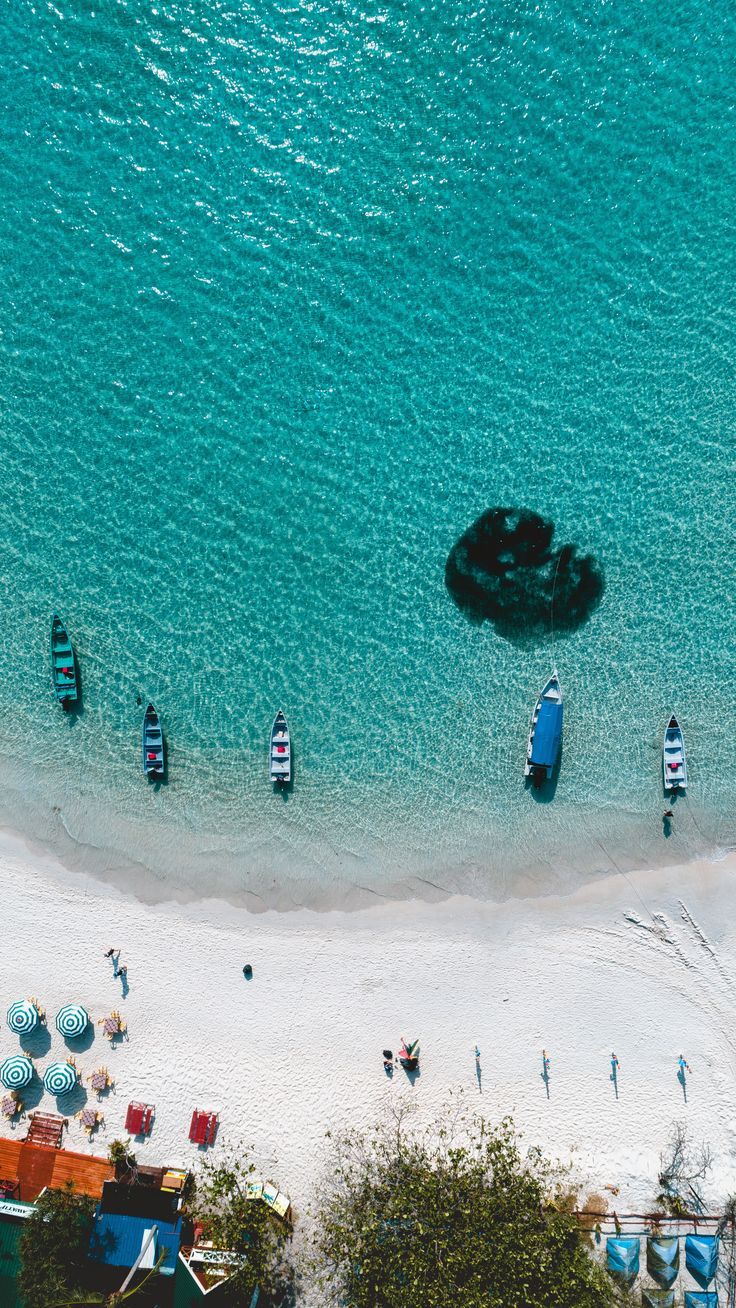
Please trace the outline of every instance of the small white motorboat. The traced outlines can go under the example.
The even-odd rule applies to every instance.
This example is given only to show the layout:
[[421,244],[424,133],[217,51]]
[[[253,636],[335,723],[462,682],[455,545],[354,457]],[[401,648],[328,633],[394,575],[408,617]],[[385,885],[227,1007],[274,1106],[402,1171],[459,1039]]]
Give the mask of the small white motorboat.
[[665,791],[675,791],[679,789],[685,789],[687,785],[687,766],[683,733],[675,716],[671,715],[665,731],[663,745],[663,774]]
[[271,733],[270,746],[270,778],[273,784],[286,785],[291,779],[291,759],[290,736],[287,720],[280,709],[274,720]]
[[525,777],[530,777],[536,785],[551,777],[559,757],[561,743],[563,720],[563,697],[556,668],[543,688],[534,708],[528,740],[526,761],[524,771]]

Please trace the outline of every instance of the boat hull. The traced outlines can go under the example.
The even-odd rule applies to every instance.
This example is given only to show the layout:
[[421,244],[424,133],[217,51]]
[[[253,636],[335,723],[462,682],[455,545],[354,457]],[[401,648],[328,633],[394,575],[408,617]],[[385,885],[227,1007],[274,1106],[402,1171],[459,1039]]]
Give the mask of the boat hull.
[[676,717],[672,715],[664,731],[662,763],[664,788],[667,793],[686,790],[688,780],[684,736]]
[[153,705],[149,704],[144,715],[143,727],[142,752],[143,771],[146,777],[152,780],[163,780],[165,773],[165,743],[159,717]]
[[282,787],[290,783],[292,774],[291,746],[289,729],[287,721],[283,712],[279,711],[274,720],[271,732],[270,741],[269,773],[272,784]]
[[52,682],[56,699],[66,711],[77,705],[79,693],[78,676],[74,651],[67,629],[58,615],[52,615],[50,646]]
[[564,708],[563,697],[556,669],[541,691],[534,708],[528,737],[524,776],[537,785],[551,778],[559,760],[561,745]]

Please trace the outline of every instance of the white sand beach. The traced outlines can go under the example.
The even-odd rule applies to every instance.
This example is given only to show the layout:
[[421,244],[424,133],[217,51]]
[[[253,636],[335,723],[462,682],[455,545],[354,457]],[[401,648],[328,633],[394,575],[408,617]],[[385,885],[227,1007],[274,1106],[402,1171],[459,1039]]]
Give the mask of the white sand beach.
[[[583,1190],[618,1186],[618,1211],[640,1211],[653,1203],[658,1157],[674,1119],[689,1121],[695,1140],[709,1140],[716,1159],[707,1197],[712,1205],[736,1187],[736,858],[599,880],[571,897],[513,901],[500,906],[456,898],[436,904],[409,902],[351,913],[248,913],[217,902],[147,906],[85,876],[69,872],[5,835],[0,856],[3,938],[0,972],[0,1055],[17,1052],[22,1042],[8,1030],[3,1013],[12,1000],[33,995],[46,1007],[51,1041],[37,1068],[68,1050],[54,1028],[54,1014],[64,1002],[81,1001],[95,1020],[118,1007],[128,1024],[129,1040],[112,1049],[97,1025],[89,1048],[75,1054],[84,1077],[104,1062],[116,1080],[115,1092],[101,1103],[106,1125],[89,1142],[72,1116],[67,1145],[103,1155],[112,1139],[123,1137],[126,1106],[136,1098],[157,1106],[152,1137],[135,1145],[139,1161],[189,1166],[199,1152],[187,1139],[194,1106],[220,1114],[219,1149],[226,1141],[247,1146],[262,1172],[290,1194],[296,1214],[306,1213],[325,1156],[325,1131],[367,1126],[390,1105],[411,1100],[421,1121],[430,1121],[457,1091],[491,1120],[511,1113],[527,1140],[572,1165]],[[421,1074],[412,1087],[400,1068],[389,1081],[380,1060],[383,1047],[398,1048],[401,1036],[422,1041]],[[104,951],[119,947],[131,989],[124,1000]],[[36,1095],[40,1107],[69,1113],[82,1105]],[[680,1052],[690,1064],[686,1099],[676,1073]],[[541,1076],[543,1047],[552,1059],[548,1096]],[[619,1059],[618,1099],[610,1077],[612,1051]],[[25,1133],[24,1121],[0,1127],[4,1134]],[[474,1055],[476,1041],[481,1050],[479,1087]],[[241,973],[245,961],[254,967],[249,983]]]

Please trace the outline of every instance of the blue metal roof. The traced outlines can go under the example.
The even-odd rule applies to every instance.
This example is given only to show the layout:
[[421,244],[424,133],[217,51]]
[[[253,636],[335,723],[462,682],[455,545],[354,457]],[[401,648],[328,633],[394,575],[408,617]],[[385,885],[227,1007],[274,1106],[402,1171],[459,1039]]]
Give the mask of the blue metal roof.
[[181,1241],[181,1216],[174,1223],[123,1214],[100,1213],[99,1206],[95,1218],[90,1243],[90,1261],[117,1267],[132,1267],[140,1253],[145,1232],[155,1225],[158,1229],[155,1245],[154,1262],[164,1250],[165,1257],[158,1271],[166,1276],[174,1273]]
[[534,735],[531,758],[532,764],[548,767],[553,767],[556,763],[560,747],[563,718],[563,704],[555,701],[543,699],[540,709]]

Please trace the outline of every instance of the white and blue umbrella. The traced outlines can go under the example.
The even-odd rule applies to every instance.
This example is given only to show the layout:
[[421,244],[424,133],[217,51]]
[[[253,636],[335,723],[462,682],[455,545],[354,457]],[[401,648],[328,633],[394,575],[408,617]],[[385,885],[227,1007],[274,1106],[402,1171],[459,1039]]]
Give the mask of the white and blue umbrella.
[[44,1088],[52,1095],[61,1096],[73,1089],[77,1083],[78,1075],[76,1069],[67,1062],[55,1062],[48,1066],[43,1077]]
[[69,1004],[61,1008],[56,1016],[56,1027],[60,1034],[68,1039],[81,1036],[88,1026],[89,1018],[87,1012],[81,1005]]
[[18,1035],[26,1035],[33,1031],[40,1020],[36,1006],[28,1000],[14,1002],[7,1011],[6,1019],[8,1027]]
[[30,1059],[23,1055],[14,1055],[4,1060],[0,1068],[0,1080],[7,1089],[19,1089],[29,1084],[33,1076],[33,1065]]

